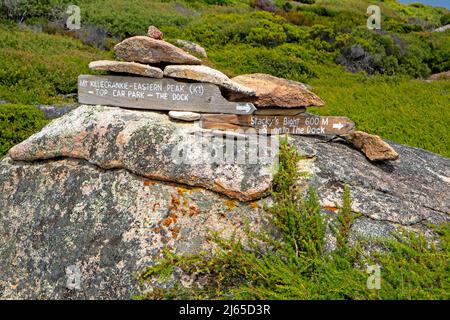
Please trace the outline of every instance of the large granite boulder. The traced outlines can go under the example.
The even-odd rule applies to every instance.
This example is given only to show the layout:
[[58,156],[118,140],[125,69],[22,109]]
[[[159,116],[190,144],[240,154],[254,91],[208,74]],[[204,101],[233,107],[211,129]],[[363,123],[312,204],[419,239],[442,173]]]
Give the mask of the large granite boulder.
[[138,275],[160,255],[164,247],[180,252],[197,252],[201,250],[211,250],[210,231],[216,231],[226,236],[243,229],[246,222],[256,226],[261,225],[261,212],[255,204],[237,202],[213,192],[149,180],[123,169],[105,170],[84,160],[70,159],[56,159],[49,161],[17,162],[7,158],[0,162],[0,270],[0,299],[128,299],[147,288],[140,286]]
[[[265,196],[273,177],[268,164],[245,165],[236,163],[226,166],[183,164],[176,166],[169,161],[169,151],[185,136],[195,137],[195,132],[204,132],[191,123],[171,122],[166,114],[125,110],[98,106],[84,106],[54,121],[40,132],[12,149],[0,162],[0,294],[0,298],[77,299],[91,298],[110,299],[127,299],[145,289],[137,279],[139,272],[156,260],[164,246],[176,252],[197,252],[202,249],[211,250],[210,232],[216,230],[225,235],[240,234],[247,222],[253,230],[267,227],[263,202],[270,204],[272,199]],[[397,161],[373,163],[343,140],[296,136],[289,139],[304,157],[298,164],[305,175],[299,183],[316,188],[325,214],[333,215],[340,203],[344,184],[350,185],[354,211],[362,214],[352,225],[350,236],[384,237],[401,227],[426,230],[427,223],[450,221],[450,160],[426,151],[389,142],[401,156]],[[327,237],[329,247],[333,248],[333,237]],[[190,139],[187,144],[206,143]]]
[[95,106],[81,106],[69,114],[56,120],[39,132],[10,150],[9,154],[12,159],[19,161],[30,161],[61,158],[83,159],[104,169],[125,169],[144,177],[194,186],[212,190],[243,201],[253,200],[266,195],[270,187],[274,161],[271,157],[270,149],[266,152],[269,158],[255,163],[230,164],[224,161],[209,161],[209,155],[216,149],[218,155],[225,146],[221,138],[208,134],[193,124],[183,124],[171,122],[166,114],[128,110],[113,107]]
[[170,63],[196,65],[201,64],[201,60],[193,56],[181,49],[163,40],[159,40],[144,36],[133,36],[135,37],[128,38],[116,45],[114,49],[117,57],[126,61],[132,62],[149,63],[149,64],[156,63]]

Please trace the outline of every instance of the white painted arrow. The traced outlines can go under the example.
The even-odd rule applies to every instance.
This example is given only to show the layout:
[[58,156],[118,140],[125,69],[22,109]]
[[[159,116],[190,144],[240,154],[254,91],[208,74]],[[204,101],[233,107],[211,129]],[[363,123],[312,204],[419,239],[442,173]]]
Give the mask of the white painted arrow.
[[249,103],[245,103],[247,104],[237,104],[236,106],[236,110],[239,111],[243,111],[248,114],[255,110],[257,110],[256,109],[253,104]]
[[340,123],[334,124],[333,125],[333,129],[336,129],[341,130],[344,126],[343,124],[339,122]]

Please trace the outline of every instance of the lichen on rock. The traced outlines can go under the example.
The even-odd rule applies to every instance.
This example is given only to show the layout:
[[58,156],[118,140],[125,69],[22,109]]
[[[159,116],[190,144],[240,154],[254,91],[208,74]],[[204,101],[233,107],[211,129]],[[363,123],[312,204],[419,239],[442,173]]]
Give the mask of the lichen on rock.
[[[269,160],[264,162],[258,160],[256,163],[230,163],[222,159],[210,163],[211,154],[215,152],[211,146],[221,149],[229,147],[225,140],[208,135],[191,123],[175,123],[170,121],[167,115],[159,113],[127,110],[119,108],[99,106],[82,106],[69,114],[56,120],[39,132],[10,150],[9,154],[14,160],[29,161],[60,158],[60,157],[84,159],[104,169],[123,168],[144,177],[206,188],[243,201],[255,200],[267,194],[270,187],[274,163],[269,159],[276,158],[276,154],[268,150]],[[184,152],[183,159],[176,161],[178,156]],[[261,145],[262,148],[270,149],[268,145]],[[233,143],[233,149],[239,146]],[[213,144],[213,140],[219,143]]]

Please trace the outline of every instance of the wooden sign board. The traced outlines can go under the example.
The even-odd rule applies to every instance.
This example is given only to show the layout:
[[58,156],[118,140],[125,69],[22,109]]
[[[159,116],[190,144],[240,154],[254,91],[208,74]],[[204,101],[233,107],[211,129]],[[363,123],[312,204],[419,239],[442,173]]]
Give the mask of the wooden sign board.
[[222,95],[219,87],[213,84],[201,83],[180,82],[169,78],[158,79],[141,77],[80,75],[78,79],[78,99],[80,104],[105,105],[139,109],[181,111],[188,111],[206,113],[243,114],[245,115],[252,114],[256,109],[254,105],[250,103],[240,103],[227,101]]
[[351,131],[355,128],[355,124],[347,118],[343,117],[323,117],[305,113],[295,116],[273,116],[251,115],[247,116],[239,115],[203,115],[201,119],[201,127],[207,129],[232,130],[247,129],[251,128],[255,129],[257,133],[278,134],[283,134],[287,133],[295,135],[339,135],[347,133]]
[[262,107],[264,108],[259,108],[252,114],[255,115],[265,115],[263,116],[269,115],[274,116],[272,115],[293,116],[298,115],[306,112],[306,108],[303,107],[299,108],[280,108],[270,107],[272,108],[266,107]]

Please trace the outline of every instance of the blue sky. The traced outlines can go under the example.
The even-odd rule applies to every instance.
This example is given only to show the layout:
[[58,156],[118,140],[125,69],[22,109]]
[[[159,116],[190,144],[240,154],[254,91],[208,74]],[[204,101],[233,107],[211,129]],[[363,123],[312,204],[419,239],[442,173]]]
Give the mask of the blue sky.
[[444,7],[450,9],[450,0],[399,0],[399,2],[404,3],[411,3],[418,2],[423,3],[428,5]]

